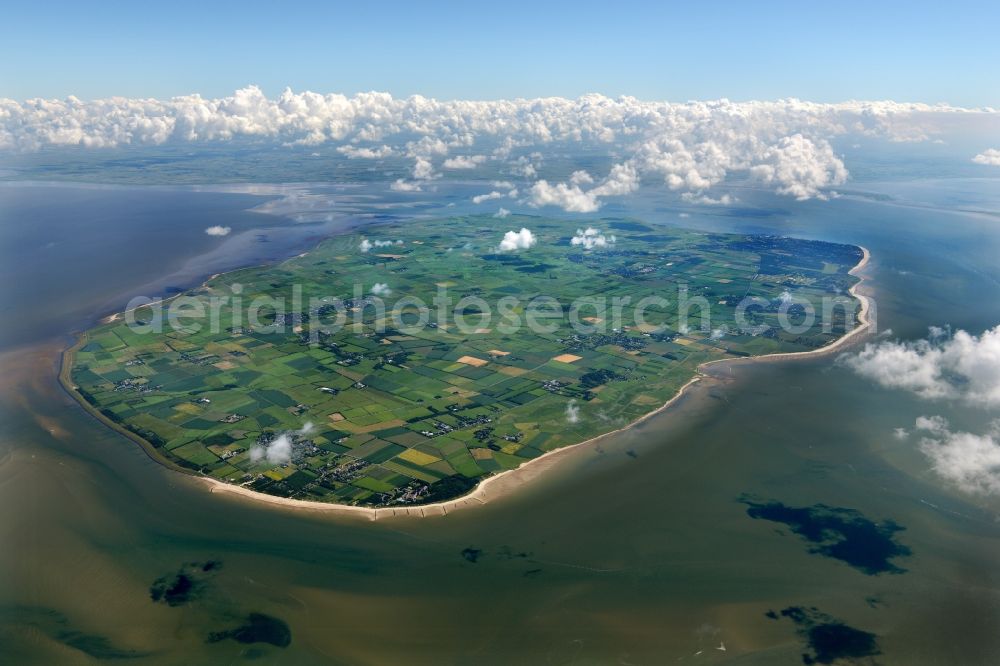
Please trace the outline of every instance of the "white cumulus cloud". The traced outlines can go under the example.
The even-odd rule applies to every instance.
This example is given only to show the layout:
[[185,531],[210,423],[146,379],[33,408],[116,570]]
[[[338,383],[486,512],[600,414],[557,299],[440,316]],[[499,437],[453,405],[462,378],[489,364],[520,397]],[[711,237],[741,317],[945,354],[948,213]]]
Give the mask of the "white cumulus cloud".
[[571,240],[571,244],[575,246],[582,246],[586,249],[601,248],[617,243],[615,235],[606,235],[596,228],[588,227],[585,229],[577,229],[576,233]]
[[430,180],[437,177],[433,169],[433,165],[430,160],[422,157],[417,157],[412,170],[412,175],[415,180]]
[[381,159],[390,156],[394,153],[393,149],[387,145],[383,145],[379,147],[360,147],[352,145],[344,145],[337,148],[337,152],[343,154],[349,159]]
[[684,192],[681,196],[682,200],[688,203],[707,205],[730,205],[738,200],[727,193],[717,197],[713,197],[706,194],[700,194],[692,192]]
[[265,445],[254,445],[249,452],[249,458],[252,463],[257,463],[265,459],[272,465],[286,464],[290,462],[296,438],[314,431],[316,426],[311,422],[307,422],[298,430],[284,432]]
[[273,441],[267,448],[266,457],[268,461],[273,464],[284,464],[289,462],[291,458],[292,448],[292,442],[290,437],[286,434],[282,434]]
[[[573,99],[555,97],[483,101],[431,99],[417,94],[403,99],[379,91],[352,95],[288,90],[269,98],[258,86],[249,86],[224,97],[206,98],[196,94],[162,100],[142,98],[0,100],[0,151],[24,152],[55,146],[93,149],[126,146],[242,141],[293,147],[330,143],[346,158],[380,159],[394,154],[412,160],[411,183],[401,178],[389,187],[399,191],[417,191],[420,182],[437,178],[434,163],[445,169],[472,168],[488,159],[497,159],[500,172],[524,179],[529,204],[558,206],[574,212],[594,212],[604,197],[627,195],[644,183],[656,183],[690,197],[693,203],[725,202],[710,191],[731,176],[750,177],[774,192],[801,199],[825,196],[848,179],[847,167],[830,142],[841,137],[881,137],[893,141],[932,141],[953,125],[955,116],[986,131],[997,131],[1000,110],[882,101],[851,101],[824,105],[795,99],[735,102],[724,100],[676,103],[592,94]],[[595,156],[613,157],[615,164],[603,181],[585,171],[575,171],[564,183],[544,173],[543,152],[555,146],[570,153],[580,148]],[[973,158],[979,164],[998,164],[998,149],[989,149]]]
[[205,234],[212,236],[224,236],[228,235],[232,231],[231,227],[218,225],[214,225],[209,227],[205,229]]
[[973,158],[973,162],[984,165],[993,166],[1000,166],[1000,149],[985,149],[982,153],[978,154]]
[[400,245],[404,242],[401,240],[376,240],[372,241],[366,238],[359,243],[359,249],[362,253],[366,253],[373,249],[396,245]]
[[447,159],[442,163],[442,167],[446,169],[454,170],[473,169],[486,160],[486,156],[482,155],[474,155],[472,156],[458,156]]
[[389,296],[392,292],[391,288],[389,287],[387,283],[375,283],[371,289],[371,294],[378,296]]
[[397,179],[390,185],[390,189],[394,191],[405,192],[418,192],[422,191],[421,186],[417,183],[405,181],[404,179]]
[[575,400],[571,399],[567,404],[565,414],[567,422],[571,424],[575,424],[579,422],[580,418],[580,409]]
[[488,193],[473,196],[471,201],[475,204],[480,204],[487,201],[499,199],[503,197],[503,194],[500,192],[495,190]]
[[822,190],[831,186],[840,185],[847,181],[848,172],[843,162],[834,153],[829,143],[824,140],[812,140],[799,133],[779,140],[778,144],[765,150],[760,157],[761,163],[750,167],[750,174],[764,183],[777,185],[777,193],[793,196],[800,200],[824,196]]
[[250,449],[249,454],[251,462],[256,463],[266,459],[269,464],[276,465],[285,464],[291,461],[292,447],[292,440],[288,434],[281,434],[265,446],[256,445]]
[[519,232],[511,231],[506,232],[497,249],[501,252],[513,251],[531,248],[537,243],[537,238],[528,228],[522,228]]
[[947,420],[939,416],[916,418],[915,431],[920,434],[919,448],[929,459],[935,472],[964,491],[973,494],[1000,494],[1000,421],[993,421],[986,432],[981,434],[952,430]]
[[1000,325],[977,336],[960,329],[953,334],[943,329],[933,327],[928,338],[915,341],[884,340],[868,344],[860,352],[842,357],[842,361],[856,372],[886,387],[907,390],[925,399],[955,399],[975,406],[988,407],[1000,407]]
[[564,183],[558,183],[552,186],[545,179],[535,182],[529,190],[529,203],[534,206],[557,206],[569,212],[577,212],[584,213],[597,211],[600,205],[595,196],[583,191],[578,185],[571,185]]
[[600,197],[626,195],[638,189],[639,183],[638,171],[633,164],[615,164],[606,179],[596,186],[583,189],[587,185],[593,183],[593,178],[585,171],[577,171],[572,174],[568,182],[561,182],[554,185],[543,179],[535,182],[528,192],[528,201],[533,206],[557,206],[567,211],[584,213],[597,211],[601,205]]

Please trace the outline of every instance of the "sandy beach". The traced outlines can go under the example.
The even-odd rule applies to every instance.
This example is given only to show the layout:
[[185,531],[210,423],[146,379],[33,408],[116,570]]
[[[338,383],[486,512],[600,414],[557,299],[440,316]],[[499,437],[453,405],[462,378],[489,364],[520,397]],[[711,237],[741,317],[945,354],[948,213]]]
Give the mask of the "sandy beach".
[[738,359],[720,359],[699,365],[699,372],[680,388],[676,394],[659,407],[622,427],[583,441],[548,452],[513,469],[489,477],[480,482],[470,493],[454,499],[425,505],[377,508],[343,505],[277,497],[205,477],[194,477],[206,484],[210,492],[235,495],[255,501],[298,510],[322,512],[374,521],[391,518],[442,516],[457,510],[479,506],[509,494],[525,484],[531,482],[558,464],[561,459],[578,453],[591,445],[629,429],[667,410],[680,399],[691,386],[707,378],[703,371],[709,366],[721,364],[739,364],[790,359],[813,358],[834,353],[869,332],[872,325],[870,299],[859,291],[865,279],[861,274],[870,261],[871,255],[867,248],[859,246],[863,253],[862,260],[848,272],[860,279],[848,292],[859,301],[858,325],[832,343],[818,349],[802,352],[777,353]]

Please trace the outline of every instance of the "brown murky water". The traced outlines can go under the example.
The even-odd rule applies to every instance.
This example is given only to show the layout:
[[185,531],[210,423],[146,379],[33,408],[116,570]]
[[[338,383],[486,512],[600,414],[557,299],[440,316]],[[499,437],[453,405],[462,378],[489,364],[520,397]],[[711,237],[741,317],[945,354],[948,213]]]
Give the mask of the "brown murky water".
[[[873,388],[827,358],[719,368],[717,380],[700,385],[674,408],[613,439],[589,447],[513,495],[485,506],[434,518],[370,522],[263,505],[237,497],[212,495],[198,481],[167,471],[86,415],[57,385],[57,364],[64,337],[5,350],[0,356],[0,641],[5,663],[83,663],[126,656],[149,663],[573,663],[800,663],[809,639],[790,618],[769,619],[766,611],[809,607],[877,637],[878,664],[988,664],[1000,661],[1000,506],[994,499],[970,499],[945,488],[910,444],[892,439],[892,428],[910,424],[917,414],[949,409]],[[835,236],[859,235],[875,256],[870,272],[882,324],[909,335],[930,323],[980,327],[1000,322],[1000,284],[996,278],[1000,233],[975,217],[952,215],[949,246],[934,243],[942,213],[901,213],[887,206],[831,201],[830,220],[853,214],[858,229],[838,227]],[[819,553],[782,523],[752,519],[740,499],[749,497],[795,507],[850,507],[876,523],[890,518],[904,528],[892,537],[911,554],[890,558],[898,572],[872,573]],[[279,619],[291,635],[287,646],[208,637],[243,625],[251,612]],[[864,215],[907,227],[924,241],[902,241],[864,224]],[[150,589],[158,581],[174,590],[176,605],[151,600]],[[955,294],[987,306],[963,309]],[[919,306],[903,296],[915,290],[926,297]],[[965,419],[986,421],[989,414],[969,413]]]

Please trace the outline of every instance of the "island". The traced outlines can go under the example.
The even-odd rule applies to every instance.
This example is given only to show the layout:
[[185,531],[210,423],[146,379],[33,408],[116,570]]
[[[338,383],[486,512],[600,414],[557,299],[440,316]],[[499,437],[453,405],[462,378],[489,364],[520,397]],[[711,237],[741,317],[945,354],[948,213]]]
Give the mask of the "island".
[[313,250],[274,266],[254,267],[214,276],[200,287],[167,301],[153,302],[113,316],[81,335],[63,357],[62,382],[90,413],[139,444],[160,463],[257,496],[366,508],[426,506],[464,496],[486,479],[523,466],[556,451],[628,426],[666,405],[709,361],[824,351],[865,325],[863,301],[854,291],[866,252],[858,246],[774,236],[707,233],[617,217],[581,221],[511,215],[389,222],[324,240]]

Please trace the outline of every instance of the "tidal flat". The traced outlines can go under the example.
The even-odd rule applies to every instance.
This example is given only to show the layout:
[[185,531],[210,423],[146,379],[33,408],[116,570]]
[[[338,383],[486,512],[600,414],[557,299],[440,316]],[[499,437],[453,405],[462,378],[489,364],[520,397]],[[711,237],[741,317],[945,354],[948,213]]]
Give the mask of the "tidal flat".
[[[964,496],[934,477],[920,453],[891,433],[929,410],[926,402],[872,386],[826,357],[711,367],[713,381],[694,386],[671,408],[626,431],[589,445],[513,493],[474,510],[413,521],[369,521],[318,512],[296,511],[211,491],[196,479],[170,471],[84,412],[57,384],[58,361],[80,319],[63,320],[58,333],[26,315],[20,325],[49,332],[0,353],[0,521],[4,542],[18,545],[0,552],[0,644],[13,663],[91,663],[97,659],[128,656],[137,663],[217,662],[384,663],[632,662],[693,661],[765,664],[825,658],[825,630],[812,637],[811,628],[837,622],[855,631],[847,642],[884,664],[992,663],[999,650],[1000,604],[992,581],[998,532],[996,502]],[[788,235],[865,246],[872,252],[867,293],[877,301],[880,329],[915,338],[943,322],[975,332],[996,324],[1000,290],[996,272],[1000,238],[993,221],[977,215],[860,198],[796,204],[745,193],[742,205],[768,214],[748,216],[715,209],[679,219],[676,201],[639,197],[627,214],[658,224],[714,232]],[[855,510],[868,521],[906,528],[893,536],[911,555],[889,559],[906,572],[872,575],[818,552],[786,525],[749,516],[741,497],[797,508],[823,506]],[[174,606],[151,600],[150,586],[191,562],[224,562],[190,603]],[[289,627],[290,644],[207,642],[209,634],[242,628],[252,612],[278,619]],[[102,302],[69,267],[54,280],[82,310],[99,311]],[[765,615],[791,608],[817,609],[810,626]],[[22,261],[21,281],[29,282],[47,268]],[[10,240],[3,245],[5,256],[16,262],[25,248]],[[115,288],[128,292],[133,276],[121,275]],[[177,261],[194,255],[195,247],[177,247]],[[916,183],[922,194],[943,186]]]

